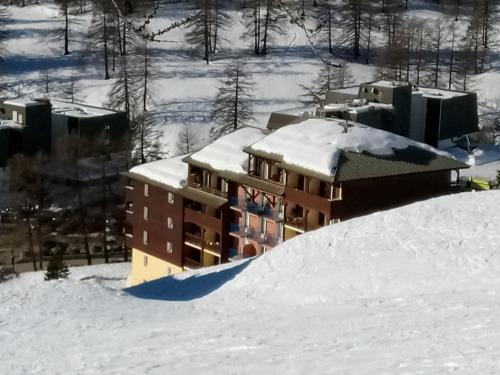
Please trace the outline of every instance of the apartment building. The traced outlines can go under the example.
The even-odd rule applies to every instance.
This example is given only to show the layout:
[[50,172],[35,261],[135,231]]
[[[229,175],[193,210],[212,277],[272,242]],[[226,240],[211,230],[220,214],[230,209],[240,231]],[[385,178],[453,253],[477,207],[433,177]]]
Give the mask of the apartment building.
[[271,114],[267,127],[274,130],[283,126],[300,122],[303,117],[332,117],[356,122],[400,135],[435,147],[448,146],[458,139],[466,135],[475,136],[479,130],[478,125],[478,110],[476,93],[417,86],[404,82],[379,80],[345,88],[334,89],[328,92],[324,101],[321,106],[289,109]]
[[468,166],[427,145],[387,132],[345,120],[309,118],[304,117],[301,121],[272,131],[246,127],[225,136],[191,155],[149,163],[134,168],[130,171],[127,199],[127,243],[133,250],[132,283],[136,284],[181,271],[258,255],[268,251],[278,244],[302,233],[375,211],[400,205],[451,191],[453,178],[458,178],[460,170]]

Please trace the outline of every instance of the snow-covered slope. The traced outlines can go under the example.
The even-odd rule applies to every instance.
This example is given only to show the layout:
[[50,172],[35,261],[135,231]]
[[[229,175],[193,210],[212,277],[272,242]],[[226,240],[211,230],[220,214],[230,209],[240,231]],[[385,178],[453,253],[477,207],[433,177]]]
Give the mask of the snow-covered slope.
[[194,374],[448,374],[498,374],[500,346],[500,230],[499,191],[448,196],[353,220],[298,237],[252,261],[232,264],[151,282],[124,292],[117,288],[117,283],[123,283],[126,272],[122,265],[73,269],[72,278],[65,281],[43,282],[41,273],[23,274],[19,279],[0,285],[0,374]]

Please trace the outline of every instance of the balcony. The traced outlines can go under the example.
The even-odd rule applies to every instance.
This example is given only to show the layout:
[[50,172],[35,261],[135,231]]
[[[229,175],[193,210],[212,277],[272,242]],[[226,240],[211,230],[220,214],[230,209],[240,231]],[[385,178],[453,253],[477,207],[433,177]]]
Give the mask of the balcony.
[[220,257],[221,255],[221,247],[219,243],[210,241],[203,241],[201,237],[195,234],[185,233],[185,242],[184,240],[185,245],[189,246],[198,250],[200,250],[215,256]]
[[184,243],[189,246],[196,249],[201,250],[203,242],[201,237],[197,235],[189,233],[185,233],[185,239]]
[[308,207],[323,213],[326,215],[330,215],[332,203],[329,199],[321,196],[305,192],[301,190],[294,188],[286,187],[286,194],[287,200],[298,204],[304,207]]
[[239,199],[238,197],[230,197],[230,208],[237,211],[242,212],[248,212],[256,215],[265,217],[270,219],[274,221],[283,221],[283,214],[278,210],[270,207],[266,205],[258,204],[250,200]]
[[125,236],[126,237],[132,239],[133,237],[133,230],[131,225],[125,225],[123,228],[123,232]]
[[129,184],[128,183],[125,187],[125,189],[132,191],[134,191],[134,186],[133,186]]
[[207,193],[211,194],[224,198],[228,199],[228,193],[212,187],[203,185],[200,181],[201,181],[201,178],[196,178],[196,176],[190,175],[188,181],[188,185],[192,187],[203,191]]
[[285,221],[285,227],[296,231],[300,233],[304,233],[307,231],[309,231],[317,229],[321,227],[319,224],[315,224],[307,223],[307,222],[306,218],[302,217],[288,217]]
[[125,206],[125,211],[127,214],[131,214],[132,215],[134,213],[133,208],[134,208],[134,204],[131,202],[127,202]]
[[184,270],[193,270],[198,269],[202,267],[202,264],[199,262],[190,258],[186,257],[185,256],[183,260],[184,266]]
[[197,210],[190,208],[186,207],[184,210],[184,222],[190,222],[195,224],[203,228],[208,228],[215,231],[220,233],[222,228],[222,221],[218,218]]

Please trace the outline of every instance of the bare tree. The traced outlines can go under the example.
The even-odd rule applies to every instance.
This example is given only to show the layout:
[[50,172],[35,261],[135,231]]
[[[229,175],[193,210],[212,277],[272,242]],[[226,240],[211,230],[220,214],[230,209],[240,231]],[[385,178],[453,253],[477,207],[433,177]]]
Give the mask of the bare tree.
[[432,29],[430,29],[429,42],[429,46],[433,54],[433,58],[432,77],[432,83],[434,87],[439,87],[439,78],[441,66],[442,58],[442,52],[443,44],[445,40],[446,36],[446,32],[448,27],[445,20],[441,19],[440,21],[436,23]]
[[41,213],[47,200],[48,192],[46,185],[46,171],[47,159],[42,155],[38,155],[34,157],[27,156],[23,154],[16,154],[9,162],[11,188],[24,194],[23,203],[21,209],[24,215],[26,221],[29,247],[28,251],[31,255],[33,263],[33,267],[35,271],[37,270],[33,242],[33,230],[36,230],[37,240],[39,269],[43,269],[43,219]]
[[329,60],[328,64],[324,64],[317,77],[310,86],[300,85],[304,91],[303,97],[305,103],[312,103],[324,105],[325,99],[328,92],[333,89],[346,87],[353,83],[353,78],[349,68],[344,64],[336,64]]
[[189,154],[198,150],[199,148],[199,141],[197,135],[191,128],[190,124],[185,124],[180,130],[178,137],[177,144],[178,155],[182,155]]
[[268,52],[268,47],[273,34],[282,33],[285,19],[282,9],[282,2],[278,0],[249,0],[245,2],[245,6],[243,10],[243,14],[246,30],[245,37],[250,37],[253,42],[255,55],[266,55]]
[[228,15],[221,6],[222,2],[219,0],[197,0],[197,6],[199,10],[196,14],[186,26],[188,30],[186,34],[186,41],[191,44],[203,48],[204,52],[204,59],[208,64],[210,61],[210,56],[216,52],[220,39],[220,29],[224,29],[228,27],[230,23],[230,19]]
[[57,146],[60,159],[72,166],[71,169],[73,176],[71,176],[71,188],[75,190],[77,201],[77,216],[79,220],[79,226],[83,239],[83,243],[88,265],[92,265],[92,258],[90,250],[88,222],[88,212],[87,207],[84,201],[84,183],[85,179],[82,172],[80,164],[81,159],[88,156],[91,144],[90,141],[85,138],[80,137],[80,135],[75,133],[76,134],[71,134],[65,139],[61,140]]
[[104,66],[104,79],[106,80],[110,78],[109,69],[109,59],[111,38],[114,33],[113,28],[115,24],[114,19],[114,13],[110,4],[110,3],[102,1],[95,1],[90,32],[90,38],[94,47],[100,48],[102,50],[102,54]]
[[69,41],[70,43],[70,25],[77,21],[71,19],[70,11],[72,4],[72,0],[56,0],[56,4],[58,5],[61,16],[59,20],[62,24],[61,30],[63,34],[62,38],[58,35],[57,39],[63,39],[64,43],[64,55],[70,55]]
[[235,130],[253,119],[252,101],[253,97],[252,93],[253,87],[253,83],[247,67],[242,61],[238,60],[226,66],[216,99],[212,115],[214,123],[210,131],[210,138],[214,140]]

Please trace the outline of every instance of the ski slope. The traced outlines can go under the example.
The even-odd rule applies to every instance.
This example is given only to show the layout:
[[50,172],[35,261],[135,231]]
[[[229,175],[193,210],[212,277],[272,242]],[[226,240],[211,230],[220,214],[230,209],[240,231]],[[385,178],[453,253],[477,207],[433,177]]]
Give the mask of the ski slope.
[[122,291],[129,270],[125,264],[74,268],[69,280],[43,282],[41,273],[25,273],[18,279],[0,285],[0,374],[9,374],[367,374],[498,374],[500,370],[500,230],[499,191],[447,196],[352,220],[298,237],[253,260],[234,263],[163,279]]

